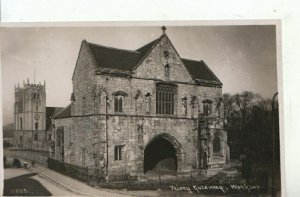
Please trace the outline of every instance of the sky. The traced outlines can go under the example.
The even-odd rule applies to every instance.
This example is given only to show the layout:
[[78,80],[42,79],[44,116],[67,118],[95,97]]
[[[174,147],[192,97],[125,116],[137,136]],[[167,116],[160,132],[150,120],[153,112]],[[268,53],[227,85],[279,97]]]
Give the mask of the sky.
[[[84,38],[89,42],[118,48],[135,50],[160,36],[163,32],[159,26],[143,27],[134,26],[134,27],[36,27],[1,28],[1,57],[3,124],[13,123],[14,86],[19,83],[23,85],[23,80],[33,82],[35,77],[35,83],[46,81],[47,106],[66,107],[70,102],[70,97],[72,90],[72,83],[71,79],[76,62],[81,42]],[[166,33],[181,57],[197,60],[204,60],[210,68],[223,83],[223,93],[229,93],[233,94],[247,90],[261,95],[265,98],[271,98],[277,90],[276,34],[276,26],[268,25],[250,26],[179,26],[167,27]]]

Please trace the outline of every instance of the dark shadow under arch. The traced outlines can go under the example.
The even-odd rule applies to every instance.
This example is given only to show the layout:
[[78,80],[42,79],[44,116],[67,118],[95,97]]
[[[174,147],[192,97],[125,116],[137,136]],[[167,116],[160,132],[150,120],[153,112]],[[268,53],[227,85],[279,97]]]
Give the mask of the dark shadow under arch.
[[169,134],[164,133],[156,136],[151,140],[150,141],[147,145],[144,152],[144,173],[147,173],[149,171],[173,171],[173,172],[178,170],[178,163],[180,162],[180,158],[178,158],[178,154],[182,153],[181,146],[177,140]]

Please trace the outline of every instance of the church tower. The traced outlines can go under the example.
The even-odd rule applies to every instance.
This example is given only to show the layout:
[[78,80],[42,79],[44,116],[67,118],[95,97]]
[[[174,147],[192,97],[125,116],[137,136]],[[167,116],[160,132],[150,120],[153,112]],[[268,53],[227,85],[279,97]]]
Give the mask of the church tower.
[[39,133],[46,131],[46,98],[45,83],[42,85],[41,83],[37,84],[33,83],[30,83],[28,78],[27,83],[23,82],[23,86],[21,88],[19,84],[15,88],[15,97],[14,112],[15,112],[14,116],[15,134],[15,146],[22,148],[33,148],[32,146],[34,141],[38,141]]

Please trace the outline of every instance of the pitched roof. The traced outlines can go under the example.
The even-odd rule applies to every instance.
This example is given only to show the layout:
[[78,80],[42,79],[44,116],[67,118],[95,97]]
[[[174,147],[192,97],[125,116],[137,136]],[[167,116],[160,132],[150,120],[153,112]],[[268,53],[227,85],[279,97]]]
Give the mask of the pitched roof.
[[52,124],[51,118],[52,118],[57,114],[65,108],[57,107],[46,107],[46,130],[48,130]]
[[159,37],[160,38],[154,40],[138,49],[135,51],[138,51],[143,54],[146,55],[149,51],[150,53],[150,51],[155,45],[155,44],[159,42],[159,41],[162,37],[163,36]]
[[[135,50],[129,50],[113,48],[86,42],[87,43],[94,58],[98,67],[101,68],[105,68],[124,71],[133,71],[151,51],[162,38],[167,35],[163,34],[163,35],[147,44],[134,51]],[[215,75],[209,68],[203,60],[199,61],[180,58],[194,79],[198,82],[200,81],[206,83],[210,83],[220,85],[222,85],[221,81]]]
[[208,82],[211,81],[220,82],[218,83],[222,84],[220,80],[217,77],[211,70],[203,60],[199,61],[194,60],[186,59],[181,58],[182,61],[193,76],[194,79],[203,80]]
[[134,51],[119,49],[108,47],[103,46],[90,43],[88,43],[89,47],[94,58],[97,64],[97,66],[107,68],[122,70],[132,70],[133,68],[138,62],[141,56],[141,53],[137,51]]
[[69,105],[54,116],[54,119],[66,118],[71,116],[71,104],[69,104]]

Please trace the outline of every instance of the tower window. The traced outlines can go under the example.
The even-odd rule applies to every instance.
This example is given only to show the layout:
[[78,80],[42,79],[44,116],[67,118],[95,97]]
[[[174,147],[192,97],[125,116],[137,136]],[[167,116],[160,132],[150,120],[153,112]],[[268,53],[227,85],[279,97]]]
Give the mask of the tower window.
[[20,117],[19,120],[19,127],[21,131],[23,129],[22,124],[22,117]]
[[38,122],[36,122],[35,125],[35,130],[38,130]]
[[115,161],[120,160],[122,160],[122,150],[123,146],[115,146],[114,151],[115,156],[114,154]]
[[123,112],[123,101],[124,97],[122,95],[118,95],[116,96],[115,97],[114,102],[114,106],[115,112]]
[[159,114],[174,114],[174,109],[175,97],[176,87],[172,85],[166,84],[157,84],[156,89],[156,113]]

